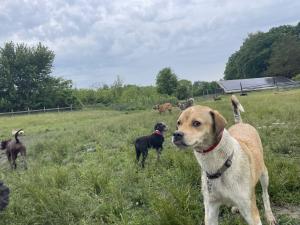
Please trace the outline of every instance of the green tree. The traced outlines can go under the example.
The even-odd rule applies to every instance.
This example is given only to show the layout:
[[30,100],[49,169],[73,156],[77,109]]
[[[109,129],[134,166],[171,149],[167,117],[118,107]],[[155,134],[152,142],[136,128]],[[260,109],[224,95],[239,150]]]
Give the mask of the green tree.
[[285,76],[289,78],[291,78],[295,75],[300,73],[300,40],[298,37],[292,36],[286,36],[276,42],[273,47],[271,57],[269,61],[269,65],[267,70],[266,73],[267,76]]
[[200,96],[208,94],[213,94],[220,89],[219,85],[214,81],[210,82],[200,81],[195,81],[193,84],[193,95],[196,96]]
[[53,51],[44,46],[40,42],[37,46],[29,47],[24,44],[15,44],[12,42],[4,44],[4,47],[0,48],[0,104],[2,112],[12,109],[16,110],[27,109],[27,107],[34,108],[45,106],[46,107],[56,106],[58,105],[63,106],[69,104],[70,99],[74,100],[71,93],[72,82],[63,80],[62,78],[57,78],[51,77],[52,67],[53,61],[55,56]]
[[179,80],[177,84],[176,95],[177,98],[181,100],[186,99],[190,97],[192,97],[193,93],[192,94],[193,85],[192,87],[192,82],[188,80]]
[[122,93],[122,88],[124,84],[124,83],[120,76],[117,76],[117,77],[112,86],[111,86],[114,98],[116,99],[120,97]]
[[262,77],[267,68],[267,63],[271,53],[271,46],[273,42],[273,35],[267,35],[261,32],[254,34],[250,34],[241,47],[240,50],[232,55],[227,62],[224,74],[226,79],[242,79],[247,78]]
[[165,68],[160,71],[159,72],[156,78],[156,82],[157,88],[158,93],[171,95],[176,93],[177,83],[177,78],[176,74],[172,72],[171,68]]
[[[298,72],[298,67],[294,61],[299,61],[300,54],[298,50],[298,46],[300,31],[300,22],[298,25],[294,26],[286,25],[270,29],[268,32],[257,32],[248,36],[238,51],[231,55],[228,60],[224,73],[224,79],[234,79],[253,78],[274,75],[281,75],[290,77]],[[282,53],[284,53],[284,57],[280,59]],[[290,57],[294,55],[294,58]]]
[[0,48],[0,89],[1,109],[7,109],[12,107],[12,105],[16,98],[16,89],[13,82],[15,75],[15,68],[14,66],[16,57],[14,44],[11,41],[10,43],[6,43],[4,48]]

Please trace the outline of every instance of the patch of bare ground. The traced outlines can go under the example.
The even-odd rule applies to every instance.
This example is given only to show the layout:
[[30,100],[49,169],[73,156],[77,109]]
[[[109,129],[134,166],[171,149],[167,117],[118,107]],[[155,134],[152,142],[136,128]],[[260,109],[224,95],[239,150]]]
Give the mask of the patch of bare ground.
[[273,208],[276,215],[285,215],[291,218],[295,219],[300,220],[300,206],[292,205],[286,205],[284,206],[275,206],[271,207]]

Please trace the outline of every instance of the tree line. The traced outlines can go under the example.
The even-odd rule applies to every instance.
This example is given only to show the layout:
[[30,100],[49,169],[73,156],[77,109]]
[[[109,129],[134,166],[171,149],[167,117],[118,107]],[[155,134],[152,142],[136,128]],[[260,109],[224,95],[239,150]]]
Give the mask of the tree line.
[[229,80],[234,79],[253,78],[269,76],[282,76],[292,78],[300,74],[300,24],[299,22],[296,26],[286,25],[273,28],[266,32],[260,32],[249,34],[238,51],[230,56],[226,65],[224,74],[224,78]]
[[164,68],[156,75],[156,86],[147,86],[127,85],[118,77],[112,85],[102,85],[99,87],[92,89],[74,89],[73,93],[80,102],[80,104],[85,105],[109,106],[118,110],[123,110],[144,109],[157,104],[168,102],[173,104],[177,104],[179,100],[184,100],[191,97],[201,96],[204,94],[214,94],[217,87],[217,82],[204,82],[198,81],[193,83],[187,80],[178,80],[177,75],[173,72],[171,68]]
[[168,67],[163,69],[157,74],[156,80],[156,84],[158,93],[170,95],[175,96],[177,99],[182,100],[192,97],[196,96],[200,96],[208,94],[214,94],[218,88],[219,90],[220,88],[216,81],[210,82],[200,81],[196,81],[192,83],[191,81],[184,79],[179,80],[177,75],[173,72],[171,68]]
[[40,43],[36,46],[30,47],[23,43],[17,44],[10,42],[0,48],[0,111],[2,112],[32,109],[51,108],[59,106],[61,107],[73,105],[78,106],[90,105],[109,106],[119,109],[143,109],[151,105],[168,101],[174,104],[180,100],[213,92],[217,86],[216,82],[202,82],[198,81],[193,83],[187,80],[178,80],[177,75],[169,68],[165,68],[160,71],[157,76],[157,86],[151,86],[141,87],[134,85],[125,85],[123,81],[119,78],[111,85],[105,85],[92,89],[77,89],[72,87],[72,81],[61,78],[51,76],[55,56],[54,52]]
[[75,100],[72,94],[72,82],[64,79],[51,76],[53,61],[55,56],[53,51],[44,46],[40,42],[37,46],[29,47],[24,44],[15,44],[12,42],[4,44],[4,47],[0,48],[0,111],[21,110],[29,108],[36,109],[35,108],[65,106],[71,104]]
[[[52,76],[53,63],[55,56],[54,52],[40,43],[36,46],[30,47],[23,43],[17,44],[10,42],[0,48],[0,111],[3,112],[14,110],[40,109],[44,107],[49,108],[60,106],[61,107],[73,105],[95,105],[112,106],[118,109],[129,109],[144,108],[150,105],[168,101],[175,103],[179,100],[183,100],[190,97],[201,96],[207,94],[214,94],[219,88],[217,82],[191,81],[184,79],[180,79],[171,68],[164,68],[157,73],[156,78],[156,86],[152,86],[142,87],[134,85],[125,85],[119,77],[112,85],[105,85],[92,89],[77,89],[72,87],[72,81],[57,77]],[[224,74],[224,79],[230,79],[253,78],[267,76],[285,76],[300,81],[300,22],[295,26],[286,25],[270,29],[268,32],[258,32],[254,34],[249,34],[240,49],[229,57]]]

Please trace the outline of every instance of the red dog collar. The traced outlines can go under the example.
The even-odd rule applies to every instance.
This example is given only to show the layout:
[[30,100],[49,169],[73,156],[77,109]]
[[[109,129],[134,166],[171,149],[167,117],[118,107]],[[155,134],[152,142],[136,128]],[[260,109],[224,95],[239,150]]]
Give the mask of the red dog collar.
[[214,144],[208,148],[204,150],[200,151],[195,150],[198,152],[203,154],[206,153],[207,153],[215,149],[220,142],[221,141],[224,129],[222,130],[221,131],[218,136],[218,138],[219,140]]
[[162,137],[162,133],[158,130],[155,130],[155,132],[153,134],[161,135]]

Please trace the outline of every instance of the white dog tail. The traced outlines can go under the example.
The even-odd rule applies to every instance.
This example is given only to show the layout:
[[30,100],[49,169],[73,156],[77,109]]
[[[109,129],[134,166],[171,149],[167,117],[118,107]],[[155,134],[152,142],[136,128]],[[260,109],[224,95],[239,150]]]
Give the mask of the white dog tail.
[[238,99],[235,95],[232,95],[231,97],[231,101],[234,115],[235,123],[242,123],[242,119],[240,113],[241,112],[245,112],[244,108],[243,107],[240,103]]
[[19,133],[24,129],[21,129],[19,130],[15,133],[15,137],[16,143],[20,143],[20,142],[18,138]]

